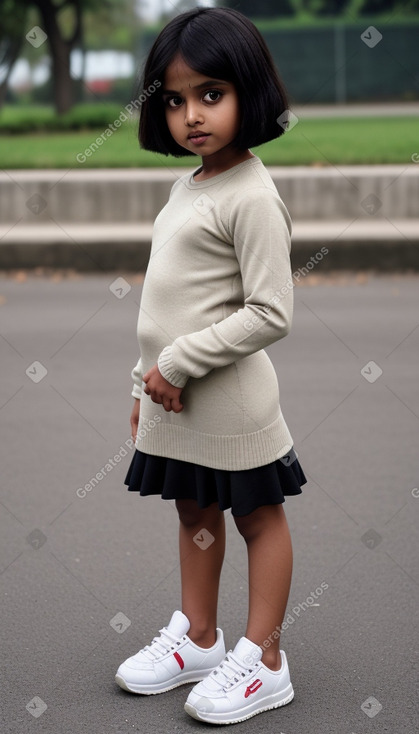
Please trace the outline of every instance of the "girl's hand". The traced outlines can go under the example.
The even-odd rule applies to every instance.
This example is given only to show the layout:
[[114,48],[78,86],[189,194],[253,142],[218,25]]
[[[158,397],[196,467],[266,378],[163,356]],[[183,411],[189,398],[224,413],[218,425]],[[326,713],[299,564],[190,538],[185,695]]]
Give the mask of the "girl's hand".
[[143,381],[147,384],[143,391],[147,394],[151,396],[152,401],[159,404],[163,404],[165,410],[168,412],[172,410],[176,413],[183,411],[183,406],[179,399],[183,388],[178,388],[170,384],[161,374],[156,363],[143,377]]
[[134,406],[130,417],[131,433],[131,437],[135,443],[136,438],[138,430],[139,417],[140,409],[140,399],[135,398]]

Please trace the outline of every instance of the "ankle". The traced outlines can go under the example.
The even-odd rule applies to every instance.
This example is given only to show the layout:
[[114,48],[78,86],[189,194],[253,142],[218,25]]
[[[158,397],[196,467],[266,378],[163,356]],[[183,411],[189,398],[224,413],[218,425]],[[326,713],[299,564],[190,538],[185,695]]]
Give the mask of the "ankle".
[[217,636],[215,631],[207,631],[203,632],[197,631],[191,628],[188,633],[188,637],[193,643],[199,647],[206,649],[213,647],[216,642]]
[[282,666],[282,662],[280,652],[276,653],[265,651],[261,658],[261,662],[268,668],[273,671],[279,671]]

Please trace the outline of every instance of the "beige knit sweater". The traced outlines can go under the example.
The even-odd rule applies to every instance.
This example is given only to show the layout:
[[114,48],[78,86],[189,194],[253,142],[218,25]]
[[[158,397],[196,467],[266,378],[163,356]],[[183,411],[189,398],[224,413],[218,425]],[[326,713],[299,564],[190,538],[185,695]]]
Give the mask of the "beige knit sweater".
[[[143,286],[137,331],[141,357],[131,374],[134,381],[132,396],[141,398],[139,426],[135,446],[144,453],[183,460],[223,470],[245,470],[275,461],[289,451],[293,441],[280,408],[278,383],[275,370],[264,348],[288,334],[292,320],[293,292],[290,262],[291,223],[289,214],[276,189],[271,177],[259,158],[255,156],[206,181],[195,181],[192,174],[184,175],[173,184],[168,202],[155,220],[150,257]],[[168,412],[142,391],[142,377],[156,362],[162,375],[173,385],[183,388],[180,399],[184,406],[180,413]]]

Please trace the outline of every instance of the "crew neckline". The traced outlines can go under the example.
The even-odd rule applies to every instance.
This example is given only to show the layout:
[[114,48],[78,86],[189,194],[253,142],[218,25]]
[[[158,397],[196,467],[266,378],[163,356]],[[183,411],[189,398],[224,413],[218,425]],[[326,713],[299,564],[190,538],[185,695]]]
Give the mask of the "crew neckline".
[[245,160],[218,174],[201,181],[195,181],[193,176],[202,170],[202,165],[191,173],[187,179],[187,185],[191,188],[199,188],[213,185],[224,179],[229,177],[237,172],[237,170],[245,167],[249,165],[254,165],[261,162],[260,157],[253,155],[253,157]]

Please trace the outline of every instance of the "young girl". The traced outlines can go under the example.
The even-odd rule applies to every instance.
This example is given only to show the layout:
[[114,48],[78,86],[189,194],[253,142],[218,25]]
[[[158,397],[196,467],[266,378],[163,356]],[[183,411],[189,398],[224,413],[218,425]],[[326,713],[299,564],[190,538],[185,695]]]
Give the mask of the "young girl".
[[[129,490],[174,500],[179,515],[182,604],[158,637],[119,667],[115,680],[123,689],[140,694],[162,693],[184,683],[194,683],[184,708],[194,719],[217,724],[234,723],[290,702],[294,695],[285,654],[278,645],[291,582],[292,547],[283,505],[285,495],[298,495],[306,479],[294,451],[292,438],[281,411],[277,375],[264,348],[289,334],[294,304],[290,263],[291,219],[267,170],[249,149],[277,137],[285,131],[276,121],[287,109],[286,95],[264,41],[252,23],[234,9],[196,9],[178,16],[163,29],[150,51],[141,84],[148,93],[141,112],[139,139],[143,148],[168,155],[201,155],[203,164],[192,174],[183,175],[174,183],[168,202],[155,220],[151,252],[143,288],[137,329],[141,358],[132,372],[134,405],[130,421],[136,448],[125,482]],[[249,611],[246,632],[226,655],[222,630],[217,627],[217,599],[225,546],[224,513],[228,507],[247,546],[249,577]]]

